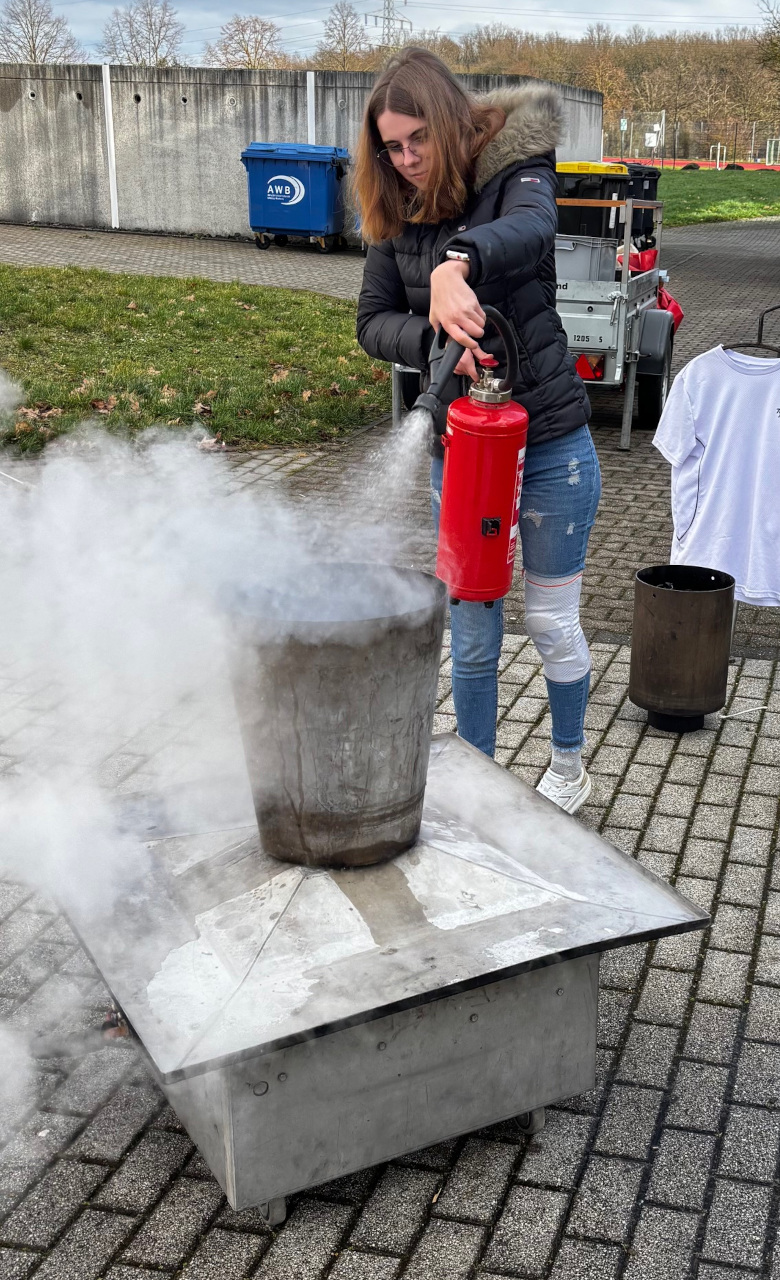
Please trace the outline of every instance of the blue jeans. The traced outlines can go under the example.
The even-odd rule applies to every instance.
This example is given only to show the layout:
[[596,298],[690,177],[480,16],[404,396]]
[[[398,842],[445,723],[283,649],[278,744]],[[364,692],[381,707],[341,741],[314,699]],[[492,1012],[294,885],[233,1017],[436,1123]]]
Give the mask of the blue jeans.
[[[584,426],[555,440],[529,446],[526,457],[520,509],[520,532],[523,568],[541,577],[556,578],[582,571],[601,491],[599,463],[588,427]],[[451,610],[453,692],[459,735],[488,755],[494,755],[498,701],[498,666],[503,636],[503,601],[497,601],[491,610],[482,604],[463,601]],[[551,711],[553,744],[564,749],[577,749],[584,744],[584,719],[590,680],[589,674],[568,684],[546,680]],[[431,469],[432,509],[437,533],[443,474],[443,459],[433,458]]]

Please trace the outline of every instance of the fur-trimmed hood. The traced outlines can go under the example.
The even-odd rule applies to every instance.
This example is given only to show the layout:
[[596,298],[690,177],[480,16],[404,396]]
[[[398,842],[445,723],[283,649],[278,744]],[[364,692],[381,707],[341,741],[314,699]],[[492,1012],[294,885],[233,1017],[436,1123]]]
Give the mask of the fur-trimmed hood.
[[474,188],[478,192],[498,173],[510,165],[553,150],[558,146],[563,131],[564,117],[563,101],[560,95],[552,86],[530,84],[525,86],[500,88],[479,98],[480,102],[500,107],[506,114],[506,123],[499,133],[491,140],[477,160]]

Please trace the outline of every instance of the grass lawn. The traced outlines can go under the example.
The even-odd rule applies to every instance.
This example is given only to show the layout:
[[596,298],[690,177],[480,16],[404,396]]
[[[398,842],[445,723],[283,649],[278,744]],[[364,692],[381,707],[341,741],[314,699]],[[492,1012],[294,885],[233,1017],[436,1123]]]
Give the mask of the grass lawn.
[[208,281],[111,274],[93,270],[0,266],[0,368],[23,387],[23,407],[0,424],[0,441],[28,452],[41,449],[47,440],[92,417],[115,431],[138,431],[156,423],[186,429],[196,422],[231,445],[305,445],[336,437],[390,409],[389,367],[371,361],[356,345],[354,303],[308,293]]
[[679,226],[702,222],[750,219],[780,215],[780,172],[713,170],[684,171],[680,170],[665,170],[659,181],[658,198],[664,200],[664,226]]

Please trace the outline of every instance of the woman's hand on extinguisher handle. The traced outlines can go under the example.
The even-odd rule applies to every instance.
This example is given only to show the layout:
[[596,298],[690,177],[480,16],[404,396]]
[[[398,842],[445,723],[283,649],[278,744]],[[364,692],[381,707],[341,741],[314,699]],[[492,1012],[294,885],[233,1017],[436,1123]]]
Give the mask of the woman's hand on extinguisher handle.
[[486,317],[473,290],[465,283],[470,264],[464,262],[449,260],[435,268],[431,275],[431,302],[429,320],[434,329],[442,328],[458,343],[467,348],[455,369],[455,374],[465,375],[476,381],[479,376],[476,368],[475,357],[480,360],[489,358],[477,342],[484,332]]

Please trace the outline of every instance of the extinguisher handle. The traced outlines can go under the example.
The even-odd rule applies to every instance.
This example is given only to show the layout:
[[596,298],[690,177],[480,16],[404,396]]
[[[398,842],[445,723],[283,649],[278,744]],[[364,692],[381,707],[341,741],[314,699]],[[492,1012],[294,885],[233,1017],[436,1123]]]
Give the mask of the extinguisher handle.
[[436,333],[429,357],[430,382],[427,390],[418,397],[414,405],[414,409],[424,409],[435,419],[443,403],[442,398],[446,391],[447,385],[454,372],[455,368],[466,348],[450,339],[446,331],[441,326]]
[[[425,410],[435,418],[442,404],[442,395],[466,347],[450,339],[444,328],[440,327],[436,334],[429,357],[431,380],[427,390],[418,397],[413,407]],[[512,390],[519,377],[519,357],[516,339],[512,326],[496,308],[486,304],[483,308],[487,320],[498,330],[505,349],[507,370],[506,375],[499,385],[501,391]]]
[[511,391],[519,379],[519,355],[515,333],[511,324],[497,309],[489,305],[484,305],[483,310],[487,319],[492,323],[500,335],[505,349],[507,370],[504,378],[499,385],[501,391]]

